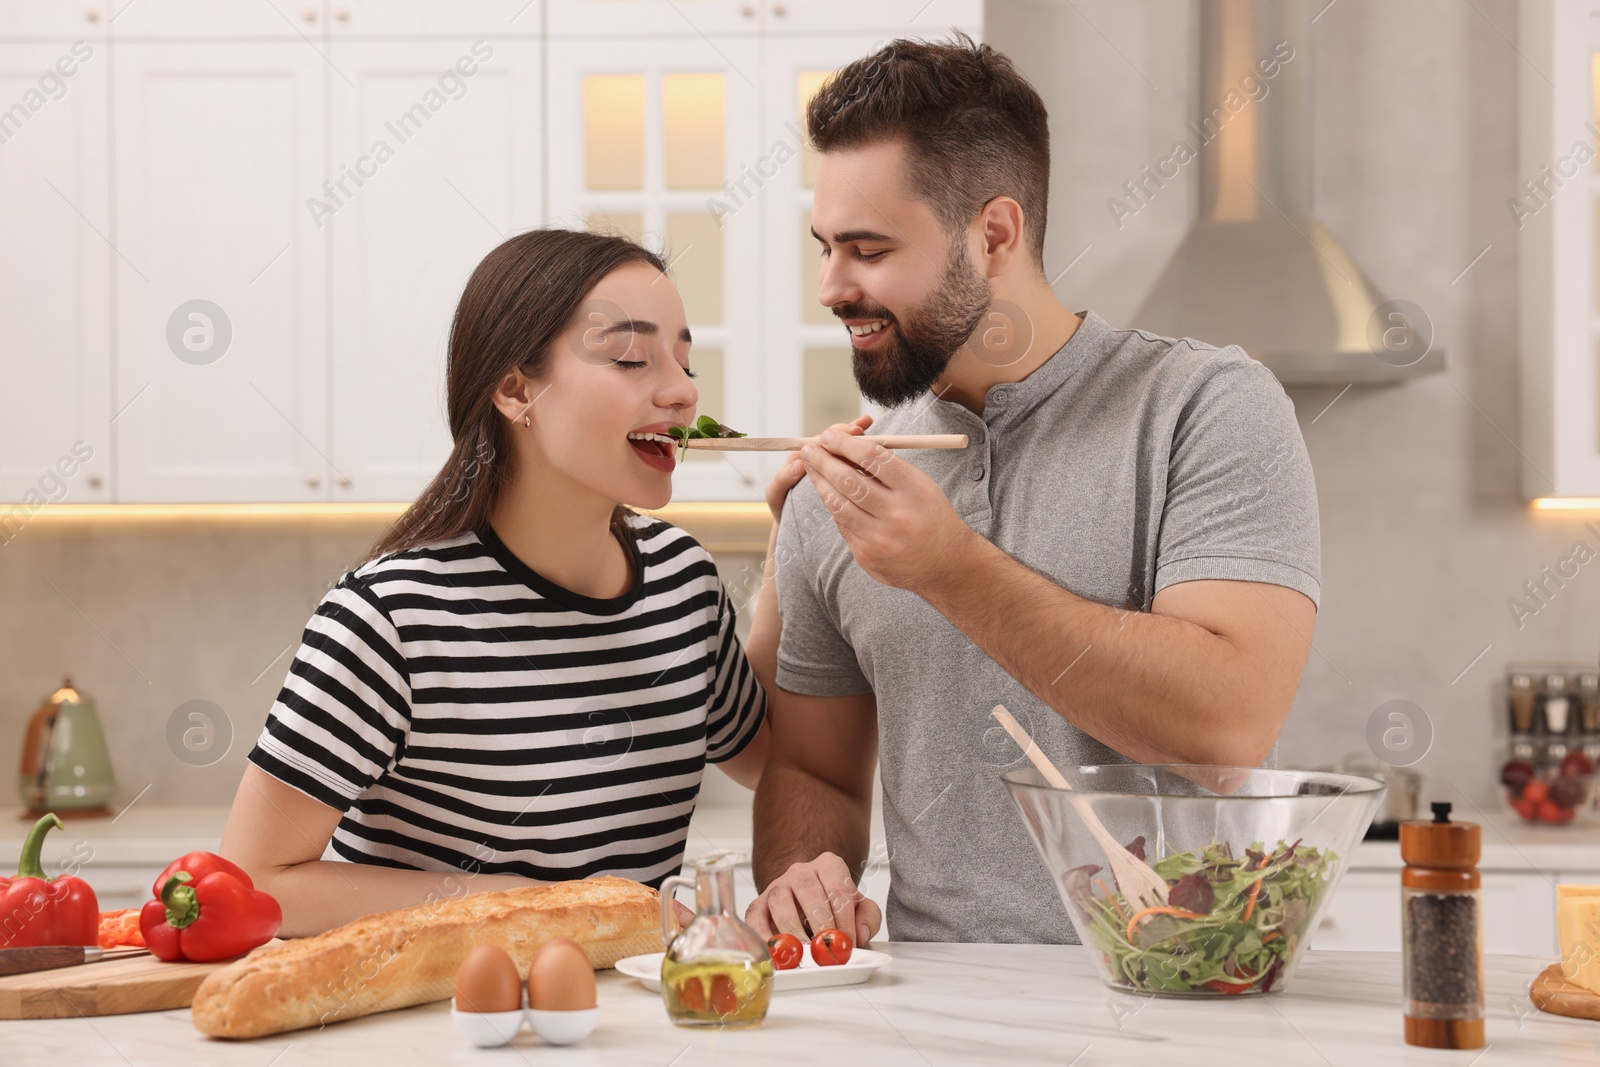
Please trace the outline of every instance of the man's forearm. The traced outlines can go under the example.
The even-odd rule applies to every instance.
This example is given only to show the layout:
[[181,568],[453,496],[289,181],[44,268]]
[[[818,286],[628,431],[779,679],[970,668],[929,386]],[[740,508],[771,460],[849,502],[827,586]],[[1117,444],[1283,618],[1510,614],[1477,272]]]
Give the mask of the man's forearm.
[[1267,756],[1282,718],[1253,697],[1239,650],[1226,638],[1186,620],[1150,613],[1115,609],[1077,596],[1038,574],[975,533],[959,567],[948,568],[936,582],[916,591],[1011,675],[1072,724],[1133,760],[1256,765]]
[[859,877],[870,850],[871,799],[859,798],[788,764],[769,764],[755,793],[752,871],[759,892],[795,863],[808,863],[824,852],[832,852],[844,860],[853,876]]

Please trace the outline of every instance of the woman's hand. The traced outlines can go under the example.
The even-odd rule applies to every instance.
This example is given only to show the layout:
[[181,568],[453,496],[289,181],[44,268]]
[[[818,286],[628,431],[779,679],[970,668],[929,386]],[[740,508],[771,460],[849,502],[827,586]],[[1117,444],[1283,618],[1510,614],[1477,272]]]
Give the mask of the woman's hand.
[[[775,524],[781,519],[781,513],[789,491],[807,474],[807,468],[798,451],[787,454],[784,462],[767,486],[765,493],[765,498]],[[849,424],[837,424],[829,428],[844,434],[859,436],[873,423],[873,415],[862,415]]]

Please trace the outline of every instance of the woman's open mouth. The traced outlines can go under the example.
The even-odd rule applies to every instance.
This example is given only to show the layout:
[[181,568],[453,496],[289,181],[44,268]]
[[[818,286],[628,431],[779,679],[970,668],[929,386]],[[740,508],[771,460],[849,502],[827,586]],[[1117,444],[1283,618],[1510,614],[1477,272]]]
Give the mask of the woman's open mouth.
[[676,466],[675,450],[678,444],[673,439],[663,434],[629,433],[627,437],[631,447],[642,461],[656,470],[670,473]]

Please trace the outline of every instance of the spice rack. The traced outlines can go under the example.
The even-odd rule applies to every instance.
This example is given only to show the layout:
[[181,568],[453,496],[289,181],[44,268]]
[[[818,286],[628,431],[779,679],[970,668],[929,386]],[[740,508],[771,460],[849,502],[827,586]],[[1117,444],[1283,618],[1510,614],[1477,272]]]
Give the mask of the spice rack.
[[1596,805],[1595,772],[1600,763],[1600,667],[1591,662],[1514,663],[1507,667],[1500,707],[1507,734],[1499,775],[1508,808],[1530,824],[1567,825],[1582,815],[1585,821],[1592,819]]

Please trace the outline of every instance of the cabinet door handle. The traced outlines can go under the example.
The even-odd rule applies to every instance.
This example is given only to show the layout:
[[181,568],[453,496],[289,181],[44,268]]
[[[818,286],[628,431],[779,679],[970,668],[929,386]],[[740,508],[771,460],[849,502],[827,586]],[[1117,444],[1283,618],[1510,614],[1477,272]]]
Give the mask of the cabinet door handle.
[[317,475],[313,474],[307,476],[306,479],[307,485],[314,488],[320,486],[321,478]]
[[339,8],[335,12],[335,19],[341,22],[347,22],[350,16],[348,9]]
[[317,15],[316,9],[310,7],[302,9],[301,17],[303,21],[310,22],[316,21]]
[[92,23],[99,21],[99,10],[90,9],[85,12],[85,20]]

